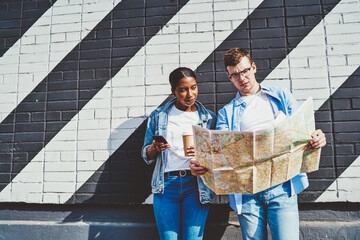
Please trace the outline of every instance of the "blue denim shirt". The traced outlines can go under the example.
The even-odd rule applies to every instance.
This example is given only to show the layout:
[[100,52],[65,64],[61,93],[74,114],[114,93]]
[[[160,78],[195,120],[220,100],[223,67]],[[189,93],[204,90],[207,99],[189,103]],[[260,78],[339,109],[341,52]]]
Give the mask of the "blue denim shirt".
[[[246,108],[246,104],[238,92],[235,98],[228,104],[219,110],[216,128],[218,130],[229,130],[240,131],[240,123],[243,113]],[[288,116],[295,112],[299,105],[294,97],[288,89],[280,87],[268,86],[261,86],[262,91],[268,95],[274,114],[276,114],[280,111],[284,112]],[[290,179],[291,187],[291,195],[297,194],[304,190],[309,185],[307,176],[304,172]],[[230,194],[229,197],[230,206],[239,214],[241,213],[241,207],[242,199],[241,194]]]
[[[148,147],[150,147],[153,140],[152,137],[154,135],[163,135],[166,139],[167,133],[168,117],[168,113],[171,106],[175,103],[176,98],[168,103],[164,106],[158,108],[151,113],[148,119],[146,132],[145,136],[144,145],[142,149],[142,156],[144,160],[148,165],[156,161],[154,171],[152,177],[151,183],[152,189],[152,193],[157,194],[162,194],[164,191],[164,171],[168,156],[167,150],[163,151],[157,155],[156,159],[148,159],[146,152]],[[216,115],[212,112],[206,109],[201,103],[196,101],[196,105],[198,110],[200,120],[197,125],[203,127],[210,129],[215,129],[216,123]],[[208,188],[204,184],[201,178],[197,176],[199,190],[200,202],[204,204],[214,201],[215,194]]]

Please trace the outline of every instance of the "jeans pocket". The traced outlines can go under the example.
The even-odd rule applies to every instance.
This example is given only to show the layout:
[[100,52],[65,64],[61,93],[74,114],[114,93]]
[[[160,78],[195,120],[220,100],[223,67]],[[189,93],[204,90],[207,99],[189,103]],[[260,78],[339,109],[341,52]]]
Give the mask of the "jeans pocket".
[[176,176],[170,176],[166,173],[165,172],[164,181],[164,188],[173,182],[179,177]]
[[285,181],[282,185],[281,183],[281,186],[279,190],[281,192],[285,195],[285,194],[289,197],[291,197],[291,185],[290,180],[286,182]]

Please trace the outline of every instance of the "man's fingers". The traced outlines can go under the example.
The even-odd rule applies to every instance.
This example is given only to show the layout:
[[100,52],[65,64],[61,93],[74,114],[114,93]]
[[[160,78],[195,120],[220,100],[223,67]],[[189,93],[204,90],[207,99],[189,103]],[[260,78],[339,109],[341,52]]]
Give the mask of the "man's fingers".
[[208,170],[207,168],[201,167],[201,170],[196,170],[192,168],[191,171],[192,175],[196,176],[200,176],[206,173]]
[[325,134],[321,131],[323,130],[317,129],[319,130],[314,131],[312,135],[311,134],[312,139],[310,140],[310,144],[312,148],[321,148],[325,146],[326,144],[326,139]]
[[313,142],[311,146],[314,148],[320,148],[325,146],[326,144],[326,139],[321,139],[315,142]]
[[201,166],[199,162],[195,159],[194,158],[190,160],[190,168],[191,166],[192,165],[197,166]]
[[326,136],[325,135],[322,131],[323,130],[317,129],[319,130],[315,130],[312,134],[311,137],[314,139],[320,139]]
[[201,165],[196,159],[192,158],[190,161],[190,168],[192,175],[197,176],[198,176],[202,175],[208,171],[208,169],[202,166]]

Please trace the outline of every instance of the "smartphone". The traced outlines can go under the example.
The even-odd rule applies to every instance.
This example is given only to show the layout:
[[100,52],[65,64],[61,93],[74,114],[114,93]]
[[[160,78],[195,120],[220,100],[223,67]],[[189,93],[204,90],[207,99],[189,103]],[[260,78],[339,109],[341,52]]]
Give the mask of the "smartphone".
[[155,140],[157,142],[167,143],[166,139],[164,139],[166,138],[160,135],[154,135],[152,136],[153,140]]

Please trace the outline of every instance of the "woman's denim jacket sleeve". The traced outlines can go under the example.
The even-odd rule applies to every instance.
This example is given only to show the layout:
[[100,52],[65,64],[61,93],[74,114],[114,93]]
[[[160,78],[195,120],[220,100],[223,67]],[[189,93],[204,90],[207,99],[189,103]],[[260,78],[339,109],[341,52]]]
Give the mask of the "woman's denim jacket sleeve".
[[[147,164],[151,164],[155,161],[155,166],[151,181],[152,193],[157,194],[162,194],[164,190],[164,173],[165,165],[167,161],[167,150],[163,151],[157,155],[156,159],[148,159],[146,154],[147,148],[151,145],[152,141],[152,135],[161,135],[166,137],[167,133],[168,111],[175,102],[176,98],[168,103],[164,106],[157,109],[152,112],[149,117],[147,122],[147,126],[144,143],[142,150],[142,156],[144,160]],[[206,109],[200,102],[194,103],[197,105],[200,118],[198,125],[210,129],[215,129],[216,123],[216,115],[212,112]],[[200,200],[201,203],[205,204],[213,201],[215,194],[208,188],[204,184],[201,178],[197,177],[198,181]]]

